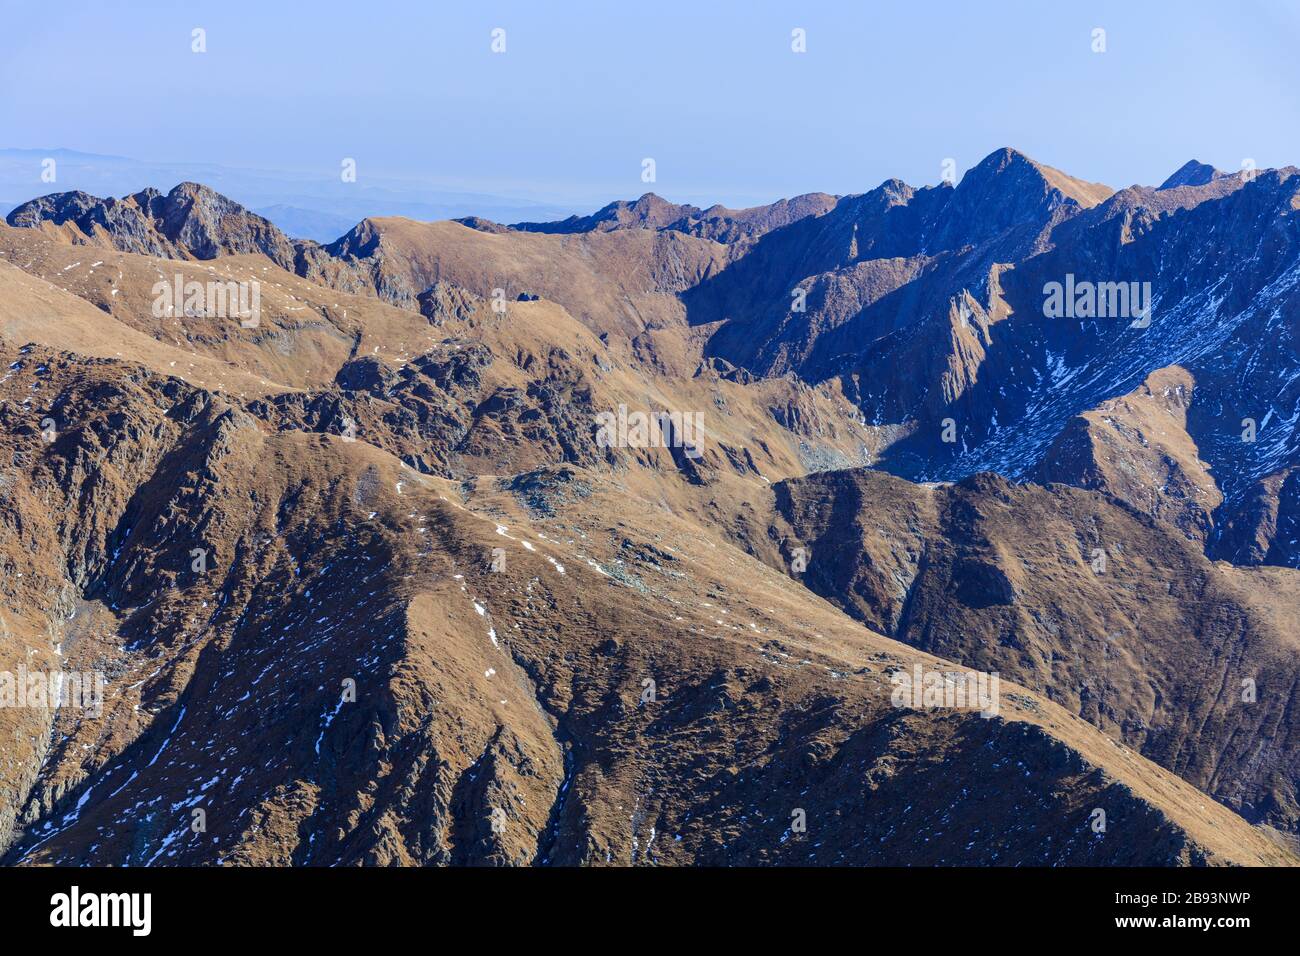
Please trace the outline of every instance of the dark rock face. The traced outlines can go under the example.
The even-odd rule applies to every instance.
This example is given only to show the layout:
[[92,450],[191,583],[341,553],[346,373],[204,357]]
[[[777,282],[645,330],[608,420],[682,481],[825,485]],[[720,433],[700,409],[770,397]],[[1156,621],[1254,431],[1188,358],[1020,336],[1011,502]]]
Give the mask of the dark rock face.
[[401,308],[419,311],[418,297],[423,290],[412,284],[401,272],[390,267],[383,244],[383,235],[373,220],[362,221],[334,242],[324,246],[299,243],[294,269],[300,275],[316,282],[350,291],[365,291]]
[[11,226],[28,228],[35,227],[45,220],[60,226],[69,220],[76,221],[85,217],[104,201],[80,191],[74,191],[48,195],[23,203],[11,210],[5,220]]
[[458,223],[479,231],[497,234],[503,234],[509,232],[511,227],[507,226],[476,216],[464,217],[453,220]]
[[1163,182],[1159,189],[1163,190],[1186,186],[1199,186],[1208,184],[1213,180],[1225,175],[1214,167],[1191,159]]
[[[922,328],[931,323],[947,323],[954,296],[987,287],[993,263],[1015,262],[1042,250],[1052,229],[1110,191],[1075,181],[1009,150],[1001,150],[969,171],[958,186],[916,189],[894,179],[866,194],[842,199],[824,216],[806,217],[760,238],[750,253],[684,296],[692,324],[724,323],[709,342],[711,352],[759,373],[778,374],[792,370],[811,381],[866,372],[882,360],[871,351],[902,336],[909,342],[941,333]],[[885,407],[866,409],[870,420],[877,414],[898,415],[916,405],[917,388],[906,388]],[[927,353],[940,358],[949,348],[937,341],[926,341]],[[883,382],[880,400],[863,396],[864,404],[880,404],[888,390]],[[802,290],[805,298],[797,312],[794,290]],[[922,376],[919,387],[940,373],[937,369]]]
[[6,220],[10,226],[34,227],[43,222],[74,225],[87,240],[101,238],[118,250],[168,258],[211,259],[224,254],[261,253],[288,270],[293,268],[295,253],[291,242],[275,225],[203,185],[182,182],[165,195],[152,188],[121,199],[99,199],[80,192],[56,194],[28,202],[12,210]]
[[268,221],[206,187],[191,183],[182,183],[165,196],[151,196],[143,209],[160,232],[178,248],[199,259],[210,259],[222,254],[261,253],[284,268],[291,269],[294,258],[292,245],[280,230]]
[[1218,514],[1219,525],[1210,550],[1213,557],[1243,565],[1274,565],[1300,569],[1300,469],[1288,468],[1258,482]]
[[156,190],[147,190],[139,194],[120,200],[101,200],[81,192],[54,194],[21,205],[12,210],[6,220],[11,226],[33,228],[45,221],[58,226],[71,223],[80,233],[79,239],[86,241],[98,236],[105,237],[115,247],[124,251],[172,258],[177,251],[171,243],[158,233],[142,206],[153,202],[159,195]]
[[601,457],[590,437],[596,413],[587,376],[565,351],[557,349],[533,367],[535,373],[524,387],[488,383],[486,373],[497,358],[482,342],[446,339],[430,354],[420,356],[398,368],[366,355],[348,362],[337,372],[334,388],[290,393],[252,403],[254,413],[280,428],[362,436],[368,443],[384,449],[422,473],[463,478],[472,462],[487,463],[504,474],[538,465],[593,464]]
[[466,320],[483,306],[483,300],[467,291],[451,284],[439,281],[417,296],[418,309],[433,325],[440,325],[449,320]]

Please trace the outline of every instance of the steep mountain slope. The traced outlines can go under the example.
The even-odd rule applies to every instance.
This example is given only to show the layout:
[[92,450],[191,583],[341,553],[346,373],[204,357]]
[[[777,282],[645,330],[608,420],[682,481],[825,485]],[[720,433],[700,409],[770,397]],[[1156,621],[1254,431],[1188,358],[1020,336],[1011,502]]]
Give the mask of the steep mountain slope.
[[1041,483],[1058,482],[1106,492],[1139,510],[1176,525],[1187,534],[1203,543],[1212,531],[1214,512],[1223,500],[1209,468],[1198,456],[1198,451],[1187,430],[1187,410],[1193,400],[1195,385],[1188,371],[1175,367],[1154,372],[1133,394],[1108,401],[1072,419],[1048,449],[1034,476]]
[[1211,543],[1211,555],[1236,564],[1252,565],[1267,564],[1300,569],[1300,469],[1287,468],[1261,479],[1219,512],[1216,536]]
[[[630,507],[624,532],[666,557],[615,566],[605,543],[566,535],[563,527],[498,522],[458,504],[456,486],[420,476],[365,443],[296,432],[270,432],[241,409],[175,380],[33,352],[5,388],[5,410],[41,362],[42,389],[76,426],[46,446],[32,430],[5,428],[5,440],[26,464],[8,491],[23,515],[39,499],[50,517],[19,532],[7,511],[0,548],[30,597],[47,588],[60,593],[61,611],[23,623],[31,659],[110,668],[113,678],[102,717],[60,712],[49,750],[17,753],[26,781],[42,765],[8,861],[118,863],[863,863],[1289,863],[1293,858],[1212,802],[1029,693],[1010,688],[1001,717],[891,707],[888,672],[915,662],[945,666],[853,625],[788,580],[733,552],[713,553],[697,529],[664,516],[656,533],[632,533],[636,504],[607,493],[601,507]],[[492,547],[507,549],[504,570],[490,570]],[[1090,828],[1095,808],[1108,814],[1105,833]],[[208,555],[203,571],[189,560],[195,546]],[[670,554],[676,575],[654,570]]]
[[[873,428],[877,466],[912,479],[954,479],[986,469],[1022,478],[1034,474],[1069,420],[1133,390],[1159,369],[1180,365],[1194,377],[1196,398],[1187,411],[1187,431],[1220,484],[1219,492],[1234,503],[1251,485],[1294,464],[1300,442],[1295,433],[1295,283],[1300,274],[1300,251],[1295,242],[1298,179],[1293,169],[1263,171],[1252,176],[1178,177],[1159,191],[1137,186],[1106,197],[1105,190],[1079,187],[1012,151],[999,151],[968,172],[956,188],[915,189],[893,181],[864,196],[843,198],[830,213],[765,234],[745,255],[683,294],[691,322],[710,333],[707,351],[760,375],[793,370],[807,381],[834,382]],[[1078,317],[1048,315],[1049,288],[1075,282],[1102,290],[1104,304],[1128,308],[1122,317],[1083,311]],[[1258,426],[1258,438],[1242,441],[1247,418]],[[1138,314],[1144,294],[1152,307],[1147,323]]]
[[167,374],[218,391],[234,391],[241,394],[256,395],[278,392],[284,387],[258,377],[233,364],[156,339],[98,309],[84,299],[7,262],[0,251],[0,338],[11,343],[37,342],[86,357],[109,358],[128,358],[162,374]]
[[[962,289],[981,290],[994,263],[1015,261],[1041,249],[1052,226],[1108,196],[1108,188],[1079,182],[1011,150],[999,150],[966,173],[958,186],[916,189],[894,179],[861,196],[845,197],[825,216],[801,220],[761,238],[751,253],[686,296],[692,324],[724,323],[710,339],[710,352],[762,374],[794,370],[812,380],[855,372],[849,352],[946,307]],[[795,311],[795,289],[804,290],[803,311]]]
[[[1296,210],[1300,180],[1292,171],[1268,172],[1224,195],[1155,219],[1139,233],[1123,232],[1122,221],[1112,219],[1083,232],[1078,238],[999,273],[994,322],[975,319],[985,346],[968,365],[961,386],[928,407],[917,407],[917,432],[890,452],[891,470],[932,478],[955,477],[985,468],[1016,477],[1029,473],[1070,417],[1137,387],[1153,371],[1176,364],[1188,369],[1198,386],[1188,414],[1188,429],[1227,497],[1290,460],[1296,445],[1290,408],[1295,401],[1288,378],[1297,361],[1293,331],[1300,266]],[[1064,318],[1044,315],[1044,288],[1069,276],[1096,281],[1151,283],[1152,314],[1145,328],[1137,316]],[[1242,419],[1270,420],[1255,443],[1242,442]],[[939,424],[944,416],[956,421],[961,441],[944,445]],[[1243,236],[1240,242],[1207,242],[1206,236]]]
[[1190,160],[1161,184],[1160,189],[1168,189],[1191,185],[1195,186],[1204,185],[1226,174],[1213,167],[1195,160]]
[[924,650],[975,667],[995,670],[1045,695],[1254,820],[1294,832],[1300,825],[1300,739],[1293,718],[1300,688],[1300,661],[1294,627],[1300,618],[1300,575],[1280,569],[1234,568],[1207,560],[1197,540],[1107,494],[1066,487],[1018,485],[985,473],[952,485],[922,486],[870,470],[825,473],[776,485],[772,524],[747,542],[773,565],[784,561],[795,545],[809,549],[813,557],[800,579],[872,628]]

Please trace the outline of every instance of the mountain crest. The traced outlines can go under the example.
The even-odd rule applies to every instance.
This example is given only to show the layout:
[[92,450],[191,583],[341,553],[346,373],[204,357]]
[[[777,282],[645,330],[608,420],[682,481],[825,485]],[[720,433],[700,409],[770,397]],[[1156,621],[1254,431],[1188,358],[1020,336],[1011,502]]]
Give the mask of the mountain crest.
[[1088,182],[1071,176],[1053,167],[1040,163],[1012,147],[1003,147],[990,154],[969,170],[960,182],[958,189],[980,188],[997,180],[1006,182],[1016,188],[1046,193],[1054,190],[1066,199],[1071,200],[1083,208],[1089,208],[1103,201],[1115,192],[1112,188],[1103,184]]
[[1163,190],[1185,186],[1198,186],[1206,184],[1226,174],[1216,168],[1193,159],[1188,161],[1160,185],[1158,189]]
[[293,270],[295,254],[292,242],[274,224],[207,186],[193,182],[181,182],[165,195],[151,187],[120,199],[103,199],[78,191],[53,194],[23,204],[13,209],[5,221],[11,226],[31,228],[52,227],[72,242],[110,246],[120,251],[176,259],[212,259],[224,254],[262,253],[286,269]]

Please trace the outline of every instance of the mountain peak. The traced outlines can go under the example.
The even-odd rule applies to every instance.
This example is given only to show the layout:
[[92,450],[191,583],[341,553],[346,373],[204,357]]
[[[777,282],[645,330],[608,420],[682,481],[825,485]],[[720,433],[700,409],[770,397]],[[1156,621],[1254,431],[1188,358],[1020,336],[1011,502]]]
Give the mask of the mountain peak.
[[16,227],[36,227],[43,221],[48,221],[58,226],[69,220],[77,219],[101,202],[98,198],[80,190],[74,190],[45,195],[16,206],[6,217],[7,224]]
[[962,180],[961,185],[992,182],[993,178],[1008,175],[1012,176],[1014,182],[1026,185],[1040,183],[1048,189],[1054,190],[1084,208],[1089,208],[1103,201],[1115,192],[1112,188],[1103,184],[1090,182],[1075,178],[1053,167],[1037,162],[1025,154],[1011,147],[1002,147],[992,152],[968,171]]
[[1211,165],[1205,164],[1194,159],[1188,161],[1160,185],[1158,189],[1162,190],[1185,186],[1195,186],[1204,185],[1225,174]]
[[1030,157],[1013,147],[1005,146],[994,150],[980,162],[979,166],[992,165],[1001,170],[1012,163],[1023,162],[1035,167],[1039,165]]
[[194,182],[182,182],[165,194],[151,187],[120,199],[96,197],[80,191],[54,194],[23,204],[12,211],[6,221],[12,226],[34,228],[46,223],[64,230],[71,239],[106,244],[121,251],[176,259],[211,259],[223,254],[262,253],[286,269],[293,269],[294,251],[288,238],[273,224],[210,187]]
[[611,231],[619,229],[656,229],[665,227],[682,218],[699,214],[701,210],[694,206],[674,204],[652,192],[647,192],[634,201],[620,200],[610,203],[588,216],[572,216],[557,222],[521,222],[512,225],[515,230],[549,233],[577,233],[593,231]]

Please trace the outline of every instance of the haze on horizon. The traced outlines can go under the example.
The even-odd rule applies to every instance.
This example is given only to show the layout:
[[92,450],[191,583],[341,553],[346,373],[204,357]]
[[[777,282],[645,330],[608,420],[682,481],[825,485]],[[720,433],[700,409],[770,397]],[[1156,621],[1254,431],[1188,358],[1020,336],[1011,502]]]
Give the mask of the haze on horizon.
[[[1300,163],[1300,129],[1283,119],[1295,115],[1300,76],[1290,52],[1300,32],[1300,11],[1279,0],[1258,0],[1243,11],[1196,0],[1176,10],[1108,2],[1069,8],[1006,0],[998,17],[958,3],[806,6],[776,2],[603,7],[591,2],[548,11],[527,3],[358,5],[331,0],[315,5],[310,16],[269,4],[199,2],[180,9],[156,0],[116,9],[76,0],[57,9],[15,5],[6,11],[7,34],[18,40],[0,67],[0,147],[73,149],[150,161],[284,170],[337,183],[342,158],[356,158],[360,177],[405,178],[443,188],[519,197],[584,210],[652,191],[678,202],[746,206],[810,191],[860,193],[893,176],[917,185],[938,182],[945,158],[961,172],[1004,144],[1083,179],[1120,186],[1158,183],[1192,157],[1234,171],[1249,157],[1260,168]],[[205,29],[207,52],[191,52],[191,30]],[[642,159],[656,160],[656,182],[641,181]],[[794,28],[805,29],[807,53],[791,51]],[[494,28],[505,29],[506,52],[491,51]],[[1104,54],[1092,51],[1097,27],[1106,30]]]

